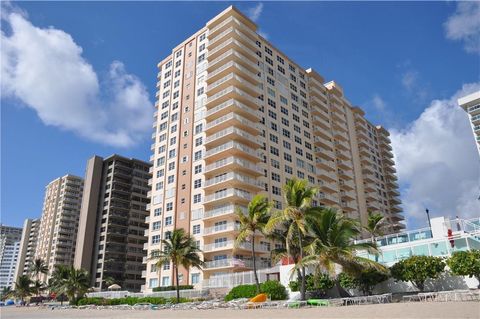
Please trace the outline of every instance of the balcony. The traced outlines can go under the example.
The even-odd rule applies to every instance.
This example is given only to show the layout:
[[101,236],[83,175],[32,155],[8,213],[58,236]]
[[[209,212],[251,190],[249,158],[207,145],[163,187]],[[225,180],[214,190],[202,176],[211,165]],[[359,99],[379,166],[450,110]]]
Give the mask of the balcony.
[[216,193],[205,196],[204,205],[213,204],[219,205],[223,203],[239,202],[247,204],[252,198],[252,194],[246,191],[239,189],[229,188],[224,190],[216,192]]
[[209,148],[217,146],[225,143],[229,141],[237,141],[242,143],[254,149],[259,149],[262,145],[259,139],[255,136],[240,129],[235,127],[229,127],[222,130],[212,135],[207,136],[204,145]]
[[205,191],[213,191],[224,188],[230,188],[241,187],[241,188],[255,193],[261,191],[264,187],[263,183],[253,178],[236,173],[230,172],[231,173],[226,173],[207,180],[205,181],[204,188]]
[[318,136],[314,136],[314,141],[315,145],[316,145],[325,149],[333,149],[333,144],[331,140],[332,139],[326,138],[322,138]]
[[241,53],[246,56],[252,61],[257,61],[258,56],[255,54],[256,50],[253,50],[246,46],[245,46],[239,41],[233,38],[231,38],[218,45],[214,50],[209,50],[208,61],[213,61],[229,50],[232,49]]
[[215,71],[226,63],[231,61],[236,62],[243,66],[253,73],[258,73],[259,69],[256,58],[252,62],[252,56],[248,54],[246,55],[240,53],[237,48],[231,48],[213,60],[209,61],[207,69],[208,72],[211,73]]
[[249,94],[242,90],[233,86],[230,86],[226,88],[207,98],[207,109],[210,109],[231,99],[235,99],[254,109],[258,109],[260,103],[258,99]]
[[329,182],[335,182],[337,181],[337,177],[335,173],[333,172],[328,171],[324,170],[320,170],[320,172],[317,172],[319,178],[324,181],[328,183]]
[[325,170],[330,171],[335,171],[337,168],[335,162],[333,161],[324,160],[320,158],[316,158],[316,166]]
[[244,33],[239,29],[231,27],[220,33],[209,41],[208,46],[208,51],[213,50],[217,47],[222,44],[226,41],[230,39],[234,39],[238,41],[248,48],[252,50],[256,50],[257,48],[255,41],[256,41],[256,36],[255,38],[250,34],[248,32]]
[[340,191],[340,195],[342,199],[343,200],[348,201],[346,202],[355,200],[356,197],[353,191],[342,191],[344,190]]
[[248,26],[241,22],[236,18],[232,16],[223,21],[219,24],[209,30],[208,39],[212,39],[230,27],[234,26],[241,29],[244,32],[250,34],[255,40],[257,37],[255,33],[255,32],[251,30]]
[[315,115],[311,118],[313,118],[313,124],[316,125],[317,125],[326,130],[330,130],[331,128],[330,122],[319,116]]
[[228,73],[228,74],[214,82],[208,85],[206,95],[211,96],[231,86],[238,88],[247,93],[255,98],[261,94],[261,91],[259,87],[250,83],[234,73]]
[[340,132],[342,131],[335,130],[333,134],[336,139],[341,140],[347,142],[348,142],[349,139],[347,134],[344,132]]
[[346,190],[353,190],[355,189],[355,185],[354,185],[353,181],[349,180],[340,180],[339,183],[341,189]]
[[351,163],[347,160],[341,160],[337,159],[337,165],[340,169],[347,170],[352,170],[353,168]]
[[240,210],[246,214],[247,212],[247,208],[243,206],[235,205],[231,204],[227,204],[210,210],[205,211],[203,219],[206,221],[212,220],[218,218],[223,219],[228,216],[234,216],[236,211]]
[[339,190],[338,189],[337,183],[333,182],[321,182],[320,185],[320,189],[323,193],[334,194],[338,193]]
[[[220,251],[225,250],[233,250],[237,251],[242,250],[251,252],[252,246],[252,244],[247,242],[243,243],[242,243],[236,247],[235,245],[235,241],[233,240],[227,240],[229,241],[224,241],[215,243],[207,244],[204,245],[203,250],[204,253]],[[263,245],[257,244],[255,245],[255,249],[256,253],[266,253],[270,252],[270,250],[267,246]]]
[[372,174],[368,173],[364,173],[363,176],[365,182],[370,182],[374,183],[376,181],[376,177]]
[[376,186],[374,182],[365,182],[364,180],[364,190],[367,192],[372,192],[376,191]]
[[348,151],[349,149],[349,145],[344,141],[339,140],[335,140],[334,144],[336,148],[337,149],[341,151]]
[[234,112],[254,122],[259,122],[260,118],[257,113],[257,110],[250,107],[234,99],[230,99],[208,110],[205,117],[208,122],[212,122],[211,121],[228,114]]
[[[203,268],[205,270],[210,270],[214,269],[216,270],[220,268],[227,268],[244,269],[248,269],[253,268],[253,262],[250,260],[245,260],[233,258],[228,258],[230,259],[225,259],[210,261],[205,262],[205,264]],[[258,265],[261,261],[257,261]]]
[[319,193],[319,199],[321,203],[327,205],[327,206],[338,205],[339,201],[337,196],[331,194]]
[[228,232],[235,232],[239,230],[240,228],[240,224],[235,222],[232,222],[228,223],[204,228],[203,233],[204,236],[214,235],[218,235],[219,233]]
[[215,174],[219,174],[225,172],[235,171],[238,172],[243,172],[255,176],[260,176],[264,174],[263,170],[255,164],[255,163],[231,156],[230,157],[223,159],[206,166],[205,169],[205,175],[208,176]]
[[353,178],[353,172],[350,170],[346,170],[338,169],[337,172],[340,178],[344,179],[345,180],[352,180]]
[[315,137],[319,137],[328,140],[332,140],[333,136],[331,132],[331,129],[329,128],[326,130],[320,127],[314,125],[313,130]]
[[230,113],[223,116],[211,122],[208,122],[205,129],[207,136],[215,132],[223,130],[234,126],[239,128],[249,133],[254,135],[258,135],[260,129],[258,123],[253,122],[242,116],[234,113]]
[[334,153],[330,150],[325,149],[320,147],[315,147],[315,150],[314,148],[317,157],[320,157],[326,160],[333,161],[334,161],[336,157],[335,157]]
[[237,142],[232,141],[206,151],[205,155],[205,159],[211,162],[220,160],[231,156],[242,157],[248,160],[253,162],[257,162],[260,160],[258,155],[255,150],[249,147]]

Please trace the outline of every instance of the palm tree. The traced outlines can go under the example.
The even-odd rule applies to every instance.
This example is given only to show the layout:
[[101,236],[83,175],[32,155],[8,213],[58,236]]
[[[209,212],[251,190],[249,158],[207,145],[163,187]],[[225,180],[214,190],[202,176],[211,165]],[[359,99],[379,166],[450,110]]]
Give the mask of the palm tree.
[[163,249],[161,250],[156,250],[151,252],[151,258],[158,261],[156,264],[158,269],[166,263],[172,262],[175,272],[177,296],[177,302],[180,303],[179,280],[179,266],[182,266],[187,269],[190,267],[195,267],[200,269],[204,263],[200,258],[199,254],[201,251],[196,245],[194,239],[182,229],[175,229],[169,238],[161,241]]
[[370,234],[372,243],[375,242],[375,237],[383,235],[382,228],[384,226],[385,222],[385,217],[380,213],[374,213],[370,212],[369,211],[367,224],[365,228],[368,233]]
[[34,260],[33,264],[30,265],[29,271],[38,279],[40,274],[47,274],[48,272],[48,267],[44,261],[40,258],[38,258]]
[[39,280],[35,280],[32,285],[32,292],[34,292],[37,297],[39,296],[41,292],[45,290],[46,288],[45,284],[41,281]]
[[255,250],[255,240],[257,232],[263,233],[270,216],[269,212],[272,205],[264,195],[255,195],[248,205],[247,210],[247,214],[244,214],[242,210],[237,209],[236,214],[240,222],[240,227],[238,236],[235,241],[235,246],[237,246],[246,241],[251,241],[251,246],[253,265],[253,269],[257,293],[260,293],[260,286],[257,273]]
[[[270,219],[266,226],[266,232],[272,232],[279,224],[286,224],[287,228],[286,245],[287,251],[291,251],[291,245],[296,242],[299,249],[299,262],[302,262],[304,255],[303,247],[304,245],[304,238],[308,232],[308,225],[309,221],[312,217],[321,213],[321,207],[312,207],[312,201],[318,190],[317,188],[308,186],[308,181],[293,179],[287,181],[283,189],[283,193],[286,206],[284,210],[275,212]],[[305,300],[306,285],[305,270],[305,265],[299,265],[301,276],[301,284],[300,288],[301,294],[301,299]]]
[[339,214],[333,209],[327,208],[319,215],[312,219],[309,225],[311,234],[315,239],[306,249],[310,255],[303,260],[306,265],[312,264],[328,272],[334,277],[335,275],[335,265],[342,265],[343,271],[356,277],[366,268],[374,268],[378,270],[385,271],[385,267],[367,258],[356,256],[356,252],[362,250],[366,250],[370,253],[378,253],[376,244],[371,242],[363,243],[355,243],[353,239],[361,233],[361,225],[356,221]]
[[0,295],[1,295],[1,299],[2,301],[8,298],[13,292],[11,289],[11,287],[4,287],[1,292]]
[[15,284],[15,288],[13,292],[14,296],[21,299],[23,305],[25,298],[29,297],[32,293],[32,289],[31,287],[32,283],[31,279],[27,276],[25,275],[21,275],[23,276],[19,276]]
[[72,266],[68,267],[68,266],[61,265],[56,267],[56,270],[53,272],[52,277],[51,285],[53,290],[58,293],[67,295],[69,299],[71,304],[76,304],[81,297],[87,292],[90,286],[90,280],[89,275],[87,271],[82,269],[76,269]]

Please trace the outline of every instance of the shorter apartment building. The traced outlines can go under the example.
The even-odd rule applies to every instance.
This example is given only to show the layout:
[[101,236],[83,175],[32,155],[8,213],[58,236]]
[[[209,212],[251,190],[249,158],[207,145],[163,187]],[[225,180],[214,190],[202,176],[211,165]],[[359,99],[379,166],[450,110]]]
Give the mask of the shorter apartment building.
[[34,259],[42,259],[47,265],[49,270],[48,274],[40,276],[40,280],[47,282],[49,277],[54,270],[56,265],[73,265],[73,261],[75,253],[76,236],[78,228],[78,224],[83,187],[83,178],[72,175],[65,175],[54,180],[47,185],[46,188],[42,214],[38,231],[38,235]]
[[5,226],[0,225],[0,289],[4,288],[9,287],[13,289],[15,279],[14,275],[20,246],[20,242],[22,233],[22,228]]
[[480,91],[478,91],[473,93],[459,99],[458,104],[468,113],[470,120],[474,136],[479,154],[480,156]]
[[148,227],[145,220],[149,213],[146,208],[149,201],[147,194],[150,189],[148,181],[151,177],[150,170],[151,164],[137,159],[123,157],[119,155],[113,155],[106,158],[94,156],[88,160],[85,176],[85,182],[74,266],[88,270],[91,275],[92,286],[99,290],[104,290],[108,288],[106,279],[111,278],[125,290],[134,291],[139,291],[144,282],[142,271],[146,268],[142,263],[146,254],[143,249],[147,239],[144,235]]
[[34,261],[35,252],[37,244],[39,226],[41,221],[38,219],[26,219],[24,223],[20,245],[20,248],[16,267],[14,276],[15,280],[20,276],[29,274],[30,268]]

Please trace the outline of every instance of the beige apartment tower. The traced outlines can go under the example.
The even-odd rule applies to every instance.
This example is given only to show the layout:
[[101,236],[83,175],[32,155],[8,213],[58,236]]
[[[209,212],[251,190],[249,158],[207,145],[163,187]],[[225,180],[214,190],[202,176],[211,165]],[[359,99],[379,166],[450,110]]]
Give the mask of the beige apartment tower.
[[74,267],[88,270],[91,276],[92,286],[97,290],[107,290],[109,277],[124,290],[139,291],[144,281],[141,274],[144,269],[143,258],[146,254],[143,248],[146,242],[145,231],[148,227],[145,220],[149,213],[146,208],[149,201],[146,194],[150,189],[148,182],[151,177],[149,172],[151,165],[142,161],[117,155],[113,155],[106,158],[95,156],[88,160],[86,172],[75,259]]
[[468,113],[470,120],[473,133],[478,151],[480,156],[480,91],[478,91],[463,97],[458,100],[458,104]]
[[38,235],[34,259],[42,259],[47,265],[50,272],[46,275],[41,276],[40,280],[46,282],[54,270],[56,265],[73,265],[81,201],[83,189],[83,178],[71,175],[66,175],[56,179],[48,184],[46,188],[42,214],[38,231]]
[[[172,50],[171,54],[158,64],[157,96],[151,160],[152,164],[151,196],[147,250],[149,256],[161,247],[160,243],[174,228],[183,228],[193,235],[202,251],[206,264],[202,271],[195,269],[181,269],[180,284],[201,285],[203,280],[227,273],[252,270],[250,244],[233,247],[239,225],[233,212],[237,209],[245,210],[250,199],[257,193],[266,194],[278,210],[282,208],[282,187],[289,178],[306,179],[321,190],[313,204],[334,207],[365,224],[369,211],[382,212],[388,220],[390,233],[404,228],[389,137],[386,130],[367,121],[362,110],[348,102],[341,87],[333,81],[326,83],[321,75],[312,69],[305,70],[263,38],[256,32],[257,26],[234,7],[229,7],[210,21],[201,29]],[[171,265],[167,263],[158,268],[153,260],[145,258],[146,270],[144,291],[151,291],[154,287],[174,284]],[[256,243],[259,268],[271,266],[270,252],[274,245],[261,236]]]
[[15,271],[15,281],[19,276],[24,275],[28,275],[30,272],[30,268],[33,263],[37,244],[38,233],[40,224],[40,219],[26,219],[24,222],[17,264]]

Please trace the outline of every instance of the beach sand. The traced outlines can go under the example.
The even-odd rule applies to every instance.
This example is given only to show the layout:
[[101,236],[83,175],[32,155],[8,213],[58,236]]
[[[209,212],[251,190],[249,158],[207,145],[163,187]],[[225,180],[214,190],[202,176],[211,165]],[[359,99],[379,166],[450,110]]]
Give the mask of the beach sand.
[[445,302],[443,303],[398,303],[354,306],[293,309],[269,309],[247,310],[229,310],[225,309],[203,310],[99,310],[55,309],[57,310],[40,309],[36,307],[20,308],[12,307],[0,308],[1,319],[12,319],[61,318],[70,319],[85,318],[122,319],[177,318],[194,319],[198,318],[221,319],[225,318],[254,319],[272,318],[276,319],[289,318],[287,319],[318,318],[326,319],[331,318],[410,318],[444,318],[461,319],[465,318],[480,319],[480,303],[474,302]]

